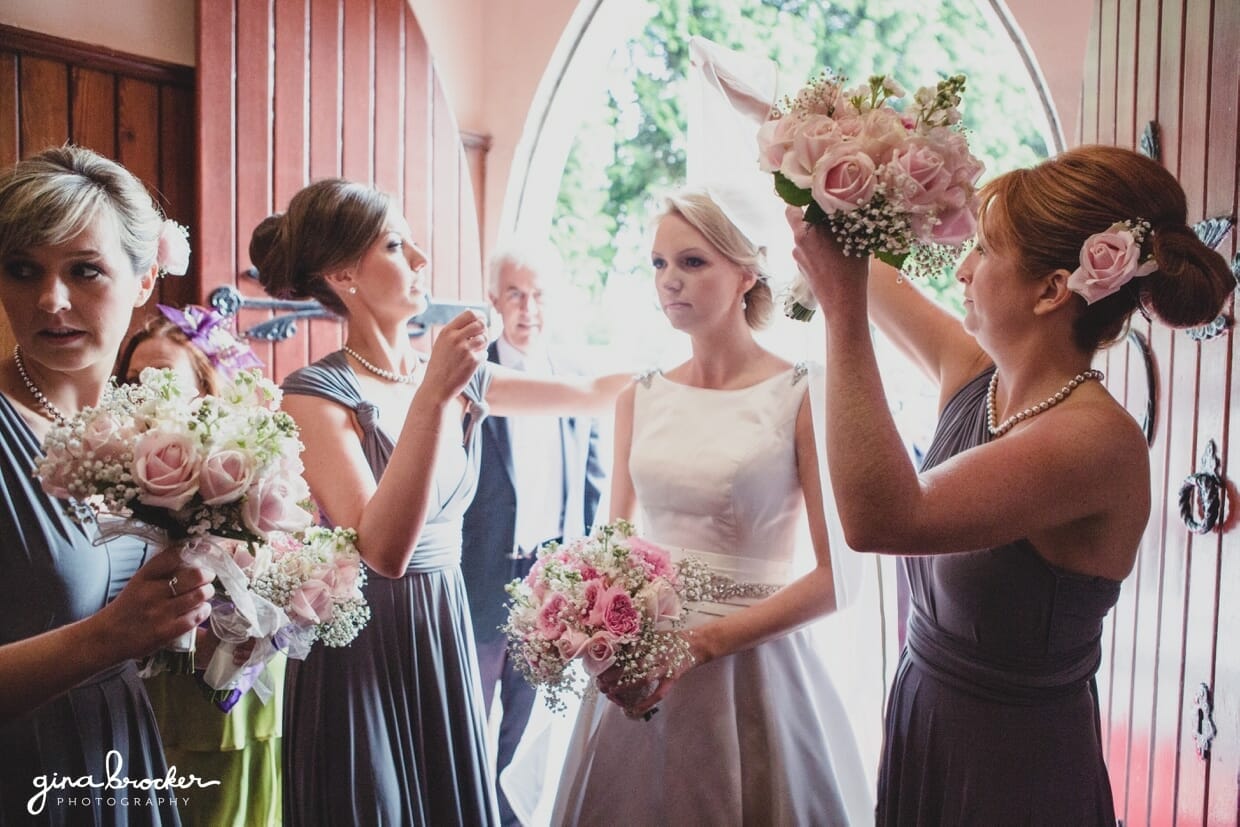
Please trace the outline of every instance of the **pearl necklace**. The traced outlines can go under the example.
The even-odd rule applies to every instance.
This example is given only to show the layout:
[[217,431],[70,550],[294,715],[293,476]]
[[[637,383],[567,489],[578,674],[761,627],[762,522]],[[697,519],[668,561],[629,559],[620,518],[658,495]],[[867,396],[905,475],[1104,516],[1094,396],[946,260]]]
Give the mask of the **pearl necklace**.
[[370,362],[348,346],[344,346],[343,350],[357,361],[370,372],[382,378],[398,383],[410,385],[415,383],[417,368],[407,374],[402,374],[381,368]]
[[14,347],[13,355],[18,372],[26,388],[42,408],[42,413],[53,422],[62,426],[67,425],[67,418],[44,394],[35,384],[29,376],[25,367],[20,345]]
[[996,426],[996,397],[998,372],[993,373],[988,386],[987,401],[988,431],[992,437],[999,437],[1020,422],[1046,411],[1065,399],[1078,386],[1088,380],[1102,380],[1105,376],[1100,370],[1090,369],[1076,375],[1065,386],[1042,402],[1027,408],[1009,417],[1000,424]]

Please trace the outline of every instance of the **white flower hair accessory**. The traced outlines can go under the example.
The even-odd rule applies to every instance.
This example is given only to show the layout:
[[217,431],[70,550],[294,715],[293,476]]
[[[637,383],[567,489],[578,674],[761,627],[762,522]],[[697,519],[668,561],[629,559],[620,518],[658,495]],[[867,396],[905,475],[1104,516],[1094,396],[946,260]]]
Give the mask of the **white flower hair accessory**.
[[170,219],[165,218],[160,233],[156,258],[159,275],[185,275],[188,270],[190,254],[189,233],[188,228]]
[[1104,232],[1095,234],[1086,239],[1080,253],[1080,266],[1070,274],[1067,284],[1068,288],[1079,294],[1090,304],[1113,294],[1134,278],[1147,276],[1159,268],[1151,253],[1142,260],[1141,245],[1151,232],[1150,222],[1142,219],[1114,223]]

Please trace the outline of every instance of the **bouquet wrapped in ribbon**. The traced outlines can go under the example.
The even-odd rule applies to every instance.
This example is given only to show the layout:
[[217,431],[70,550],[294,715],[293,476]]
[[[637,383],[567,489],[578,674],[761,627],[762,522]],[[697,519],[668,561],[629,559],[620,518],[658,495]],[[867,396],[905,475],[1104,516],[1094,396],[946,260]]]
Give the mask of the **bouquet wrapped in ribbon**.
[[[776,190],[785,203],[806,208],[805,221],[828,226],[846,254],[875,257],[913,274],[938,272],[950,264],[976,229],[976,183],[984,167],[970,152],[958,109],[966,78],[962,74],[918,90],[902,112],[890,104],[906,95],[898,83],[887,76],[872,76],[866,84],[848,89],[843,78],[828,71],[773,111],[758,133],[761,169],[774,175]],[[810,319],[817,305],[803,279],[796,279],[784,306],[790,318]]]
[[[193,396],[181,388],[173,371],[148,368],[142,372],[141,384],[109,387],[98,406],[86,408],[49,432],[35,473],[47,493],[91,507],[70,509],[70,516],[80,521],[95,510],[110,517],[102,536],[137,535],[177,552],[185,562],[206,568],[215,576],[218,595],[213,604],[212,629],[223,643],[213,659],[209,684],[215,690],[235,689],[245,666],[259,665],[287,643],[301,616],[290,619],[288,607],[301,607],[297,594],[316,609],[326,608],[318,585],[305,594],[286,586],[279,594],[289,598],[285,604],[259,587],[266,570],[289,556],[319,559],[324,565],[355,572],[332,577],[349,580],[351,588],[327,589],[334,597],[346,595],[348,626],[363,625],[368,614],[347,601],[362,599],[353,589],[360,580],[360,561],[348,532],[334,533],[329,543],[313,530],[309,491],[302,477],[301,444],[294,421],[279,409],[280,391],[257,371],[241,371],[214,396]],[[158,659],[163,667],[186,673],[193,670],[193,633]],[[246,664],[231,670],[232,647],[251,638],[260,642]],[[315,612],[317,626],[332,616]],[[342,637],[334,633],[323,636],[329,643]],[[315,568],[302,566],[310,581]]]
[[[221,640],[202,677],[216,703],[227,712],[251,686],[264,700],[272,688],[255,682],[267,661],[278,652],[294,659],[305,659],[315,641],[334,647],[349,645],[370,619],[370,610],[361,590],[366,578],[355,543],[357,535],[352,529],[312,527],[297,535],[275,532],[265,541],[226,539],[214,543],[210,555],[227,554],[227,559],[213,559],[208,564],[224,587],[224,596],[213,601],[212,632]],[[252,638],[255,642],[245,662],[238,663],[232,653]]]
[[550,708],[562,708],[564,690],[580,696],[585,687],[568,666],[578,660],[590,677],[616,666],[622,668],[621,683],[638,683],[655,674],[674,670],[693,659],[686,639],[675,632],[683,627],[689,603],[737,593],[738,584],[711,571],[700,559],[689,557],[675,564],[667,550],[637,536],[629,522],[620,520],[599,528],[589,537],[543,547],[527,577],[509,583],[509,619],[503,628],[516,666],[531,684],[543,690]]

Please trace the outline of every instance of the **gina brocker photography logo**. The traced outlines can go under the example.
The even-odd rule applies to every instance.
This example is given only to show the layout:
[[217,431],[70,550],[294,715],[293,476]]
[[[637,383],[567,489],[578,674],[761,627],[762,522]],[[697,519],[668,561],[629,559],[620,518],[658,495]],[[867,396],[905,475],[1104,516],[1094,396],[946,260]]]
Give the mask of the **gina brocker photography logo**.
[[176,796],[177,791],[212,787],[221,784],[219,780],[202,779],[195,775],[181,776],[174,765],[169,767],[166,774],[159,778],[130,778],[124,774],[123,758],[117,750],[110,750],[105,757],[105,777],[99,780],[92,775],[66,776],[57,773],[35,776],[32,781],[36,793],[28,800],[27,809],[31,815],[40,815],[49,803],[54,807],[85,807],[99,802],[108,806],[159,807],[173,800],[182,805],[188,802],[188,796]]

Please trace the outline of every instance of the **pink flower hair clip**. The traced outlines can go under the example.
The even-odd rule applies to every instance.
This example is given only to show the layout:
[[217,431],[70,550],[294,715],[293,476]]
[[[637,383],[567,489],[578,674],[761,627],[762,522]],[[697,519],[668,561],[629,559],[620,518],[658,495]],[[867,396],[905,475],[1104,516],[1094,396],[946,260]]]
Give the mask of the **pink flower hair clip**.
[[1142,258],[1141,245],[1152,232],[1150,223],[1142,218],[1114,223],[1104,232],[1092,235],[1085,240],[1080,253],[1080,266],[1070,274],[1067,284],[1068,288],[1079,294],[1090,304],[1115,293],[1132,279],[1146,276],[1158,270],[1158,264],[1151,253]]
[[159,275],[185,275],[188,270],[190,254],[189,233],[188,228],[170,219],[164,218],[159,237],[156,259]]
[[212,310],[196,305],[188,305],[182,310],[160,304],[156,304],[160,313],[180,329],[194,346],[204,353],[213,366],[230,378],[243,369],[262,366],[262,362],[244,342],[236,337],[228,327],[228,318]]

